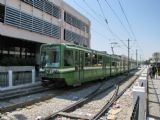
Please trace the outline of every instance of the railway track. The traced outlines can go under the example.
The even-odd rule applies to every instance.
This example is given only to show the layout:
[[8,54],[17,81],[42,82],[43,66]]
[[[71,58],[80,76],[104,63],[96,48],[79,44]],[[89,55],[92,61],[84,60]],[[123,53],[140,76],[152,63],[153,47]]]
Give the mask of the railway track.
[[101,111],[97,113],[91,120],[97,120],[101,117],[107,114],[108,111],[115,101],[117,101],[123,94],[135,81],[138,77],[139,76],[135,76],[132,78],[131,79],[129,83],[125,82],[127,83],[123,83],[126,85],[120,86],[122,85],[118,85],[114,95],[112,97],[110,101],[106,103],[104,107],[100,110]]
[[0,93],[0,100],[6,100],[18,97],[22,97],[22,96],[34,94],[46,91],[50,90],[50,88],[45,88],[40,85],[36,86],[35,86],[28,88],[23,88],[15,90],[12,90],[6,91],[2,93]]
[[[26,90],[26,92],[21,92],[21,91],[14,94],[15,93],[10,93],[6,94],[6,96],[4,98],[0,99],[0,100],[3,105],[4,102],[4,106],[0,104],[0,113],[3,113],[12,111],[18,108],[23,108],[34,104],[40,102],[51,99],[52,98],[60,95],[65,93],[67,91],[77,91],[86,87],[86,88],[95,84],[97,83],[89,84],[82,85],[81,87],[71,88],[73,89],[66,88],[62,88],[59,90],[60,89],[48,88],[37,87],[36,89],[32,89],[32,91]],[[38,95],[39,96],[32,99],[27,100],[29,96],[31,98],[33,97],[31,96],[36,96],[37,94],[41,94],[43,95]],[[23,102],[19,102],[19,99],[22,99],[23,97],[26,100],[21,101]],[[16,102],[11,102],[13,101],[18,101]],[[6,103],[9,103],[7,106]],[[38,89],[39,88],[41,89]]]
[[[29,112],[33,110],[34,111],[35,109],[40,110],[41,108],[46,109],[45,107],[48,103],[50,107],[46,110],[49,111],[44,114],[42,114],[40,115],[47,119],[51,118],[54,115],[51,115],[51,111],[56,114],[57,113],[61,111],[61,109],[64,110],[66,109],[66,106],[70,106],[71,104],[73,107],[73,103],[77,104],[76,100],[72,100],[72,98],[66,99],[67,98],[60,97],[66,95],[66,96],[70,96],[71,93],[76,94],[80,94],[77,96],[79,97],[78,100],[85,100],[86,97],[89,92],[84,92],[87,91],[83,89],[89,88],[90,90],[88,90],[93,92],[98,86],[101,82],[97,82],[92,84],[82,86],[77,88],[71,89],[66,91],[65,89],[64,92],[58,96],[58,93],[50,96],[50,97],[46,95],[45,96],[47,100],[42,96],[42,101],[44,101],[45,102],[37,103],[40,101],[34,100],[34,102],[28,103],[26,103],[26,100],[24,103],[20,103],[18,106],[16,105],[12,109],[12,106],[4,107],[5,108],[0,108],[1,112],[2,113],[6,113],[4,112],[12,111],[20,107],[22,107],[22,109],[20,111],[23,111],[24,114],[28,113],[27,118],[30,119],[35,119],[38,114],[33,114],[33,115]],[[112,84],[116,85],[117,81],[118,78],[122,79],[126,77],[124,76],[118,76],[120,77],[113,78],[104,83],[109,86]],[[61,104],[62,100],[57,98],[62,98],[67,102],[62,103]],[[1,115],[5,117],[6,116],[6,118],[10,116],[11,117],[9,113],[8,113],[7,117],[6,115],[5,115]],[[89,86],[94,86],[96,84],[97,87],[93,87],[90,89]],[[56,107],[56,109],[54,111],[52,107]],[[19,109],[17,112],[15,111],[11,113],[18,113]],[[79,91],[83,91],[81,90],[85,91],[80,93],[77,92]],[[100,90],[101,90],[105,88],[100,88]],[[29,108],[29,109],[27,112],[27,108]],[[99,93],[98,93],[96,94],[101,94]],[[35,105],[33,104],[36,103]],[[53,104],[55,103],[56,105]],[[111,92],[110,90],[109,92]],[[92,99],[94,99],[93,97]],[[81,106],[83,106],[82,104]],[[56,97],[57,96],[59,97]],[[89,103],[89,100],[88,101]],[[48,113],[50,114],[47,114]],[[14,120],[14,117],[13,118]]]
[[[45,118],[47,120],[51,120],[67,118],[72,119],[84,119],[88,120],[93,119],[95,120],[101,117],[108,108],[112,105],[114,101],[120,97],[124,92],[134,81],[138,76],[134,76],[134,78],[130,81],[132,81],[127,87],[119,92],[120,89],[123,89],[118,86],[124,82],[124,80],[128,79],[129,75],[128,77],[124,79],[125,78],[118,80],[120,81],[116,82],[117,86],[115,86],[115,83],[105,86],[105,88],[102,88],[102,86],[98,88],[92,93],[86,97],[80,100],[74,104],[63,109],[57,112],[52,115]],[[94,109],[94,104],[104,103],[102,104],[104,105],[100,105]],[[84,113],[80,114],[79,113],[81,112],[80,111]],[[101,100],[102,98],[103,100],[103,102]],[[97,101],[99,102],[94,102]],[[90,108],[92,109],[87,109]],[[107,93],[107,97],[106,95]],[[99,100],[97,100],[98,98]]]

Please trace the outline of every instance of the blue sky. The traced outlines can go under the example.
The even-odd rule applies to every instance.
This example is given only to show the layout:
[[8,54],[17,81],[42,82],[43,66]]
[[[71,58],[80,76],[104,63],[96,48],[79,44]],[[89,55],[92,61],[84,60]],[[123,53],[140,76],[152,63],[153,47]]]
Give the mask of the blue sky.
[[[160,0],[98,0],[99,2],[98,4],[97,0],[63,0],[66,2],[78,11],[88,18],[91,22],[91,48],[94,49],[102,51],[107,51],[108,53],[112,53],[111,48],[111,42],[117,42],[118,44],[114,46],[114,50],[115,54],[119,54],[120,55],[122,54],[127,55],[127,40],[128,38],[132,41],[130,41],[131,50],[131,57],[135,59],[136,53],[136,49],[138,49],[138,59],[139,57],[139,60],[141,55],[143,59],[147,59],[152,56],[153,52],[160,52]],[[127,17],[133,31],[134,35],[132,33],[123,14],[118,1],[120,1],[121,4]],[[117,18],[113,13],[107,4],[107,1],[109,4],[119,17],[122,24],[121,24]],[[105,17],[106,18],[111,29],[116,36],[110,33],[106,23],[104,22]],[[99,4],[100,3],[103,10],[104,14],[104,16],[100,8]],[[124,24],[125,28],[121,25]]]

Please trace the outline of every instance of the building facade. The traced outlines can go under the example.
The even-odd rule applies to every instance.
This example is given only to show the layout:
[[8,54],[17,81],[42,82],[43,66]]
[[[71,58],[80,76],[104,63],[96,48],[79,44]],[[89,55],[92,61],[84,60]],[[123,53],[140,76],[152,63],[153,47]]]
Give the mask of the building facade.
[[0,65],[8,65],[7,59],[11,63],[15,61],[8,58],[15,58],[19,60],[19,64],[23,64],[25,58],[26,64],[30,65],[35,64],[39,64],[39,53],[40,45],[44,43],[64,43],[69,42],[73,43],[87,47],[90,47],[90,21],[85,17],[62,0],[0,0]]

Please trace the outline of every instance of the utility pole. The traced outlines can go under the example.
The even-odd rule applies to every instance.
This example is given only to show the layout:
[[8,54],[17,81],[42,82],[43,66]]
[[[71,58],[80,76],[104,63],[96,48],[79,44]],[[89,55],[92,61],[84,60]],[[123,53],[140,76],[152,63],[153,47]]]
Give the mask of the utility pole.
[[136,48],[136,62],[138,68],[138,52]]
[[140,54],[140,67],[142,67],[142,58]]
[[130,40],[128,38],[127,42],[128,40],[128,73],[129,75],[130,65],[130,42],[129,44]]

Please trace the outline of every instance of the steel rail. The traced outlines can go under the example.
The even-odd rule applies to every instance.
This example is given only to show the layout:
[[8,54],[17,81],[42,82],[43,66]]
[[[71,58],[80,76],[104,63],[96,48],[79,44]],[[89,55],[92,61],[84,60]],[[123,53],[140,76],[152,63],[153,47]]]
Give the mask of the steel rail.
[[[72,105],[65,108],[55,113],[50,116],[46,117],[45,120],[51,120],[56,118],[57,117],[62,115],[63,116],[65,116],[64,111],[65,112],[68,112],[73,111],[78,108],[79,108],[83,105],[87,103],[97,96],[98,95],[103,93],[107,91],[105,90],[108,90],[113,87],[115,87],[117,88],[114,94],[113,95],[110,100],[114,97],[113,96],[116,96],[118,91],[117,83],[121,83],[129,77],[130,76],[126,76],[128,77],[122,78],[114,84],[114,83],[110,85],[103,89],[102,90],[100,85],[95,91],[94,91],[86,97],[81,99],[74,104],[72,104]],[[74,117],[76,119],[78,119],[78,117],[72,116],[66,116],[67,117],[73,118]],[[59,113],[63,113],[63,115],[62,114]],[[103,86],[103,83],[102,84]],[[116,86],[115,85],[116,83]]]
[[[123,94],[135,81],[140,75],[141,74],[137,75],[133,75],[135,76],[131,79],[134,79],[132,81],[125,89],[115,96],[113,98],[111,101],[107,102],[105,106],[92,118],[89,120],[97,120],[106,113],[116,100],[120,98]],[[140,74],[142,72],[141,70]],[[117,91],[117,93],[118,93],[118,92]]]

